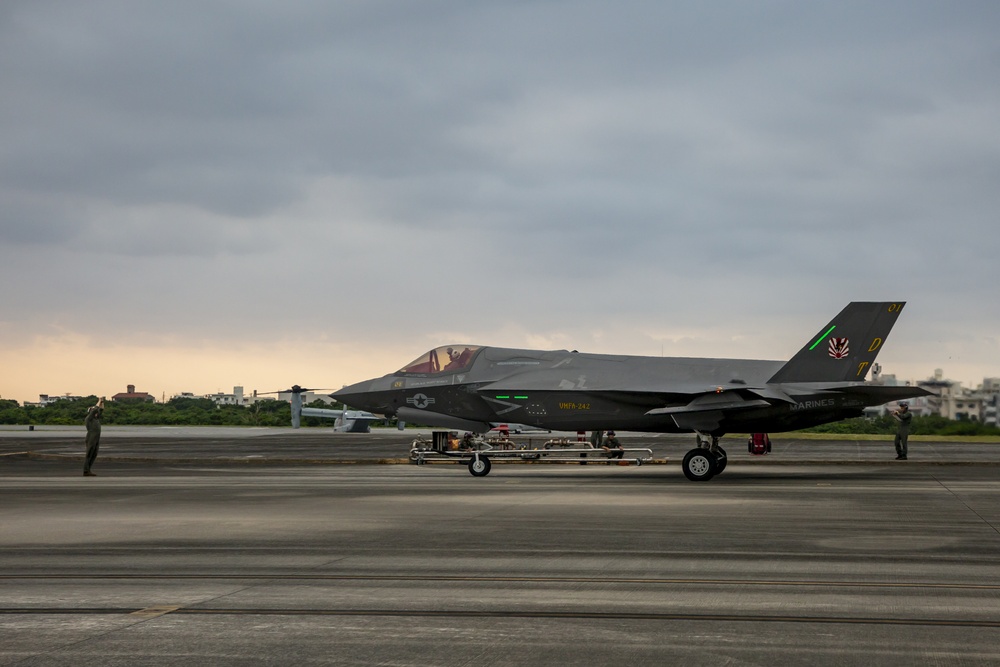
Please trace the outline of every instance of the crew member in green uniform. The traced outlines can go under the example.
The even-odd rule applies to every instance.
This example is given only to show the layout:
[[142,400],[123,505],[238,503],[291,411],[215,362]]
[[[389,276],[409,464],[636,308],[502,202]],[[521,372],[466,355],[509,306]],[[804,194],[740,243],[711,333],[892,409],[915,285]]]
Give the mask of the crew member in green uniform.
[[89,408],[85,419],[85,423],[87,431],[86,440],[86,454],[83,474],[86,476],[96,476],[96,473],[92,472],[91,468],[98,454],[101,431],[101,420],[103,412],[103,407],[104,399],[102,396],[95,405]]
[[624,454],[623,448],[614,431],[608,431],[607,436],[604,440],[603,447],[604,450],[608,459],[622,459]]
[[896,460],[907,460],[907,443],[909,430],[913,415],[908,408],[908,403],[900,401],[898,410],[892,412],[892,416],[899,422],[897,431],[894,442],[897,453]]

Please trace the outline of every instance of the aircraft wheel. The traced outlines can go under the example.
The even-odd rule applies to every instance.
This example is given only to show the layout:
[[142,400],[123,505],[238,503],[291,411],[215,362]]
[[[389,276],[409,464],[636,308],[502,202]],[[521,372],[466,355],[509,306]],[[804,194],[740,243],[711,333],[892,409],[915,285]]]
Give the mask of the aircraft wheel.
[[469,463],[468,467],[470,472],[473,476],[482,477],[488,475],[491,469],[491,463],[488,457],[480,456],[477,458],[473,458]]
[[725,451],[722,447],[717,447],[718,457],[716,463],[716,470],[715,474],[720,474],[725,470],[727,463],[727,455]]
[[685,456],[682,463],[683,472],[690,481],[706,481],[712,478],[717,471],[717,465],[715,457],[706,448],[696,448],[688,452]]

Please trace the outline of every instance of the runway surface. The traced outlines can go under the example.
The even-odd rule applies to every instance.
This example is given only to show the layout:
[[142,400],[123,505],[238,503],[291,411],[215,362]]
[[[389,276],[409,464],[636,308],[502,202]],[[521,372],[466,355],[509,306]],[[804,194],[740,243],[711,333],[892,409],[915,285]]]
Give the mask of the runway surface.
[[684,479],[675,452],[690,448],[690,438],[649,440],[664,466],[505,465],[478,479],[458,465],[339,465],[335,462],[405,457],[406,441],[397,435],[345,436],[326,433],[178,430],[169,435],[106,430],[94,478],[81,477],[82,429],[63,433],[0,431],[0,665],[381,664],[402,665],[841,664],[998,664],[1000,658],[1000,446],[911,442],[911,461],[891,462],[891,443],[775,442],[775,452],[760,463],[730,446],[731,466],[707,484]]
[[[419,435],[430,436],[430,431],[379,429],[369,434],[336,433],[332,429],[313,428],[165,427],[105,427],[101,437],[100,462],[155,462],[192,463],[211,462],[275,464],[405,462],[413,439]],[[861,439],[821,440],[790,434],[778,434],[772,437],[773,453],[765,457],[752,456],[746,451],[745,439],[735,436],[724,438],[722,443],[728,451],[730,465],[766,464],[770,465],[876,463],[894,463],[895,453],[890,435],[874,441]],[[27,458],[65,463],[68,469],[82,461],[85,430],[81,427],[38,427],[31,432],[24,426],[0,426],[0,458]],[[911,438],[909,466],[948,463],[1000,465],[1000,443],[928,441]],[[679,466],[684,454],[694,446],[694,435],[619,433],[624,447],[649,448],[656,462]],[[510,440],[529,448],[540,448],[551,439],[576,440],[576,433],[513,433]],[[54,466],[46,469],[65,473],[61,468]]]

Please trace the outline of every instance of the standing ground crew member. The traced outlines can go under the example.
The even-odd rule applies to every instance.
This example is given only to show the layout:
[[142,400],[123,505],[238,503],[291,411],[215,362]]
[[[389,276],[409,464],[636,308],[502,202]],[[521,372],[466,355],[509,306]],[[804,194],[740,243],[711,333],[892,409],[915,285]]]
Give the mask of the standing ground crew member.
[[899,409],[891,413],[894,419],[896,419],[899,423],[894,442],[897,453],[896,460],[907,460],[907,443],[909,430],[913,415],[909,411],[907,402],[899,402]]
[[83,476],[97,476],[91,470],[92,465],[96,459],[98,454],[101,431],[101,419],[103,412],[103,405],[104,399],[102,396],[95,405],[89,408],[85,419],[85,423],[87,431],[86,440],[86,453]]

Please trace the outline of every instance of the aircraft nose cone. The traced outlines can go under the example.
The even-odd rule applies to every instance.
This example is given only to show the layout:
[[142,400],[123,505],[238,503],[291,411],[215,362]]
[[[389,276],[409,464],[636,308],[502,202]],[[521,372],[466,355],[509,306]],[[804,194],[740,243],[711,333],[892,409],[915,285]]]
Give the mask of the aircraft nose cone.
[[368,380],[351,385],[346,386],[330,395],[343,404],[373,412],[381,412],[378,406],[374,405],[376,396],[372,389],[373,380]]

